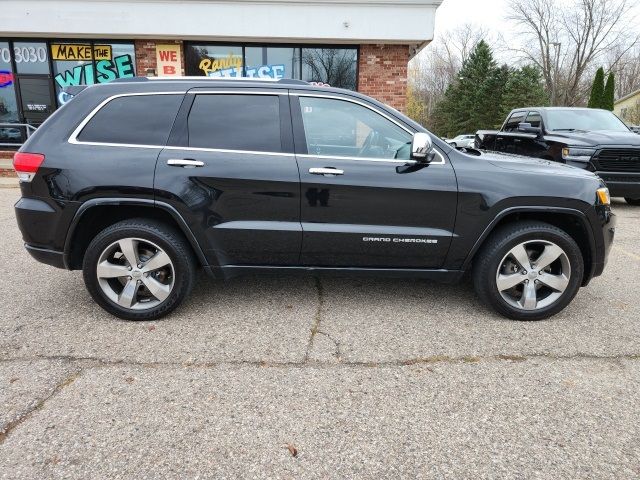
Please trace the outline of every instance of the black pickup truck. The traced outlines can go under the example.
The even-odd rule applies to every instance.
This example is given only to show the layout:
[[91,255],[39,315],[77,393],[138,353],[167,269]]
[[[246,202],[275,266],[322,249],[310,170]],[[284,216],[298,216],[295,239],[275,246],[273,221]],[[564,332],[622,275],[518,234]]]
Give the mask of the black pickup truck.
[[612,196],[624,197],[628,203],[640,206],[640,136],[631,132],[627,126],[611,112],[597,109],[558,107],[530,107],[513,110],[499,131],[477,131],[475,145],[480,150],[496,151],[546,159],[593,171],[606,182]]

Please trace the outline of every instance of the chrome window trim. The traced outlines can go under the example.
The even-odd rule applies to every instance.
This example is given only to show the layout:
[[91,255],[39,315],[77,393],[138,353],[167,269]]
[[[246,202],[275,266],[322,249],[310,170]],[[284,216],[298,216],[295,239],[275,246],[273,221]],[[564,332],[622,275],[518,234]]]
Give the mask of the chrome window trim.
[[[159,149],[197,151],[255,155],[261,155],[310,158],[392,163],[396,164],[413,165],[419,163],[414,160],[391,159],[367,157],[359,157],[301,154],[282,152],[252,151],[180,146],[137,144],[79,141],[77,137],[92,118],[105,106],[111,101],[117,98],[133,96],[202,94],[291,95],[332,99],[345,101],[357,104],[369,109],[387,119],[413,136],[414,132],[389,116],[372,106],[357,100],[336,95],[312,93],[290,92],[286,90],[280,91],[247,91],[241,90],[199,90],[123,93],[110,96],[98,104],[76,127],[68,139],[68,143],[76,145],[104,146],[113,147]],[[435,152],[440,158],[440,162],[432,162],[428,165],[441,165],[445,164],[444,156],[436,148]]]
[[[294,92],[290,92],[290,95],[297,96],[334,99],[349,102],[360,105],[372,111],[385,118],[407,132],[412,136],[416,133],[388,115],[376,108],[364,102],[351,98],[336,95],[312,93]],[[389,159],[369,158],[367,156],[366,161],[391,161],[396,163],[399,162],[411,164],[413,161],[413,164],[418,163],[414,160],[405,160]],[[333,158],[354,160],[363,159],[365,157],[341,157],[333,156],[307,155],[319,158]],[[445,164],[444,156],[437,150],[435,150],[436,154],[440,157],[440,161],[436,162],[431,162],[430,165],[440,165]]]
[[108,146],[122,146],[138,148],[156,148],[158,147],[153,145],[133,144],[126,144],[102,142],[87,142],[78,140],[77,137],[92,118],[105,106],[114,99],[123,97],[138,96],[165,95],[184,95],[187,91],[176,91],[174,92],[142,92],[118,94],[108,97],[97,105],[80,123],[74,130],[68,139],[68,143],[73,144],[89,145]]

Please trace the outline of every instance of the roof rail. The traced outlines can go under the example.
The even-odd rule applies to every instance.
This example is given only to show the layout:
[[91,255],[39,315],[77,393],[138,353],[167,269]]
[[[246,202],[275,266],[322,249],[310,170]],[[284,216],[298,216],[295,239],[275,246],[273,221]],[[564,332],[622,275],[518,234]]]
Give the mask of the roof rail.
[[135,76],[137,77],[120,78],[113,81],[118,83],[133,82],[160,81],[225,81],[248,82],[267,82],[283,84],[300,85],[309,85],[309,83],[305,81],[296,79],[284,78],[280,79],[264,78],[238,77],[218,77],[196,76],[164,77],[151,77]]

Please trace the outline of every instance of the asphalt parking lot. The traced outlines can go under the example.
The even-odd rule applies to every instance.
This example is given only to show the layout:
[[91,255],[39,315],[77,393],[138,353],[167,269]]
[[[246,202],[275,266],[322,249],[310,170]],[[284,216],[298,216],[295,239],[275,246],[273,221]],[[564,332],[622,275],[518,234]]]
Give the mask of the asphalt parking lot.
[[24,251],[12,208],[20,193],[16,188],[0,190],[1,272],[0,349],[0,479],[97,478],[639,478],[640,469],[640,209],[615,201],[619,232],[605,274],[580,292],[570,307],[552,320],[523,324],[502,319],[478,303],[469,284],[446,286],[417,280],[332,278],[243,278],[224,284],[202,277],[188,303],[164,321],[129,323],[108,316],[88,298],[79,272],[61,271],[35,262]]

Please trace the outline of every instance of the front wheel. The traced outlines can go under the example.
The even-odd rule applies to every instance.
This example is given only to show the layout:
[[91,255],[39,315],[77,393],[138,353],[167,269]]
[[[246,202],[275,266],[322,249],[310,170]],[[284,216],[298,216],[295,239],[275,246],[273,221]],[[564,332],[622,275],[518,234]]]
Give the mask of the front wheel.
[[631,205],[634,206],[640,206],[640,198],[636,199],[627,197],[625,197],[626,202]]
[[120,222],[108,227],[96,236],[87,248],[83,263],[83,275],[87,289],[97,303],[108,312],[120,318],[128,320],[154,320],[166,315],[176,308],[189,293],[193,284],[195,273],[195,267],[190,248],[181,234],[161,223],[142,219],[134,219]]
[[521,222],[505,226],[493,233],[476,256],[473,273],[474,287],[481,300],[495,309],[498,313],[515,320],[541,320],[552,316],[564,309],[575,296],[582,282],[584,267],[581,251],[573,238],[564,231],[554,226],[541,222]]

